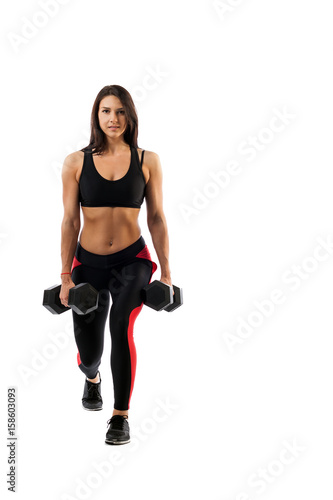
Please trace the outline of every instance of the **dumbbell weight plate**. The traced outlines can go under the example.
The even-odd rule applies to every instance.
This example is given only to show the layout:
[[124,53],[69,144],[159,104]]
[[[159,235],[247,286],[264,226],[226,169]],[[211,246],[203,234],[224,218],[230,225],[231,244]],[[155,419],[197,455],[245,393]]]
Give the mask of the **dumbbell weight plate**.
[[171,304],[164,308],[164,311],[171,312],[173,311],[183,304],[183,290],[180,288],[174,285],[173,284],[173,289],[175,293],[174,293],[173,297],[173,301]]
[[68,304],[77,314],[82,315],[87,314],[98,308],[98,293],[95,288],[88,283],[82,283],[77,285],[69,290]]
[[70,309],[69,307],[64,306],[61,302],[59,297],[61,286],[62,285],[54,285],[44,291],[43,302],[43,306],[47,308],[52,314],[60,314]]
[[143,301],[147,306],[157,311],[161,311],[172,302],[172,287],[158,280],[155,280],[142,289],[142,293]]

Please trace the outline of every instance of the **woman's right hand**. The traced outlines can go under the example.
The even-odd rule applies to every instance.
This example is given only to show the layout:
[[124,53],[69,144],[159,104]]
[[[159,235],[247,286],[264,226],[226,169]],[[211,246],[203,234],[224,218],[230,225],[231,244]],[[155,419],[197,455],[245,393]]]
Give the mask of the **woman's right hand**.
[[67,279],[63,281],[61,287],[59,295],[60,301],[64,306],[68,307],[68,300],[69,292],[70,288],[72,288],[76,286],[72,280],[70,279],[72,278],[67,278]]

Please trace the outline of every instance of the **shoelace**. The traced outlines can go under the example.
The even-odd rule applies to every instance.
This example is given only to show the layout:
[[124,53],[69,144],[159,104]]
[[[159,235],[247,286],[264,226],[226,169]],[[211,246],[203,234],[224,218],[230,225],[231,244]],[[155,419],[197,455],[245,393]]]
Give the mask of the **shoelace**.
[[117,417],[121,417],[122,418],[118,418],[112,419],[112,417],[107,421],[107,425],[110,425],[111,421],[111,419],[112,421],[112,428],[115,429],[120,430],[124,430],[125,425],[125,421],[126,419],[120,415],[117,415]]
[[90,385],[88,382],[88,398],[90,399],[94,399],[101,400],[101,396],[98,390],[98,388],[97,384],[90,383]]

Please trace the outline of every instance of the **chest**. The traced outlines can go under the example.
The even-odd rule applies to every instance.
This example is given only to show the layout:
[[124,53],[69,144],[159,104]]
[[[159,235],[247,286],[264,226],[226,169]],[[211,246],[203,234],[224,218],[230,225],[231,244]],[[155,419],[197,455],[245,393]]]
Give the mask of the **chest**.
[[106,156],[92,155],[92,160],[95,168],[100,175],[107,180],[112,181],[118,180],[125,176],[130,168],[131,160],[131,155],[124,155],[110,156]]
[[[131,154],[124,154],[116,156],[108,156],[92,155],[92,159],[94,166],[96,170],[101,176],[107,180],[111,181],[115,181],[121,179],[126,176],[129,171],[131,163],[133,160]],[[149,179],[149,171],[147,167],[143,162],[142,168],[142,172],[145,179],[145,183],[147,183]],[[138,155],[140,164],[141,160],[142,150],[138,149]]]

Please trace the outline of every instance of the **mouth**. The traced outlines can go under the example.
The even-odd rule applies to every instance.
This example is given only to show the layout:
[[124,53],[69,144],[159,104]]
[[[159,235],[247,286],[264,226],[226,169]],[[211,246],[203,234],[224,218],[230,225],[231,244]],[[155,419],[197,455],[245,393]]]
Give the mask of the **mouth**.
[[114,130],[120,128],[118,127],[112,126],[107,128],[110,128],[108,129]]

